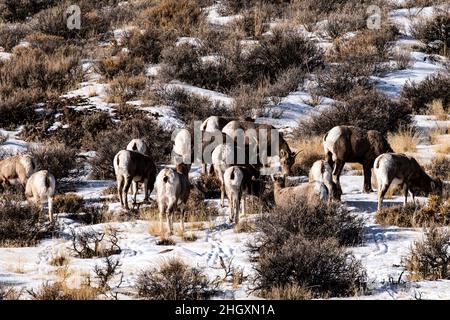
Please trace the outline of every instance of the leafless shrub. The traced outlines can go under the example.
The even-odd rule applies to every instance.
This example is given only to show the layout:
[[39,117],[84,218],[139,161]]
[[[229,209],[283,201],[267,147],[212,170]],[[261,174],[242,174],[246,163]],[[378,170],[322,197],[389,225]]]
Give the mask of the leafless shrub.
[[405,206],[397,205],[386,208],[384,208],[376,213],[375,218],[376,222],[382,225],[394,225],[402,227],[428,227],[433,225],[442,226],[446,226],[450,224],[450,200],[440,199],[436,196],[430,196],[427,203],[425,206],[409,203]]
[[399,50],[394,53],[393,58],[396,64],[397,68],[397,69],[402,70],[407,69],[411,64],[411,55],[409,51],[403,50]]
[[21,295],[22,295],[22,291],[21,290],[19,291],[17,290],[13,287],[1,284],[0,285],[0,301],[5,300],[19,300]]
[[300,233],[291,233],[287,239],[281,245],[277,242],[272,242],[270,238],[258,239],[257,243],[264,244],[260,246],[256,260],[256,289],[263,294],[275,287],[294,285],[310,289],[313,297],[349,296],[357,294],[364,287],[366,282],[364,272],[360,262],[355,259],[345,248],[339,246],[337,240],[332,238],[308,239]]
[[[95,265],[94,272],[98,281],[98,290],[106,296],[110,296],[116,300],[117,300],[117,293],[112,292],[117,289],[121,286],[123,279],[123,272],[118,272],[121,265],[119,258],[115,259],[108,256],[104,258],[104,266]],[[111,280],[120,275],[120,277],[117,283],[113,287],[111,284]]]
[[51,54],[53,52],[58,48],[64,45],[65,41],[63,37],[56,36],[52,35],[48,35],[40,32],[35,32],[26,36],[25,39],[32,47],[37,48],[41,50],[47,54]]
[[443,156],[437,156],[432,159],[430,164],[426,167],[431,175],[439,178],[442,180],[450,180],[450,161],[449,157]]
[[143,76],[136,76],[118,75],[109,83],[108,94],[108,101],[116,103],[122,103],[130,100],[139,96],[143,91],[146,87],[148,83],[147,77]]
[[143,271],[140,275],[136,284],[139,297],[151,300],[194,300],[207,299],[216,293],[216,290],[206,276],[199,269],[190,267],[180,260],[176,258],[172,258],[162,262],[160,266],[147,271]]
[[[150,150],[150,154],[156,162],[167,160],[172,148],[170,136],[170,132],[165,131],[155,120],[144,117],[137,119],[124,120],[112,127],[111,129],[100,132],[96,137],[96,143],[93,147],[96,152],[96,156],[89,160],[92,166],[92,170],[91,174],[93,178],[103,179],[114,178],[113,159],[117,152],[125,148],[131,139],[136,138],[141,138],[145,140]],[[154,137],[160,137],[155,140]]]
[[143,58],[138,56],[130,56],[129,54],[121,52],[116,56],[112,57],[108,57],[101,59],[95,64],[95,68],[97,72],[107,79],[110,80],[119,75],[119,74],[123,74],[136,76],[142,74],[145,69],[145,62]]
[[275,207],[257,221],[256,230],[262,233],[267,241],[276,242],[280,245],[293,234],[300,234],[309,239],[333,237],[337,239],[338,243],[342,245],[356,245],[362,242],[364,223],[362,219],[355,216],[340,204],[333,203],[329,205],[325,203],[311,203],[304,199],[300,199],[296,207],[286,208]]
[[0,43],[3,48],[9,53],[15,46],[19,44],[22,39],[24,39],[27,34],[30,33],[30,29],[26,25],[20,24],[0,24]]
[[450,255],[449,251],[450,241],[450,236],[449,231],[433,227],[426,231],[424,240],[414,242],[414,244],[411,248],[409,254],[404,258],[402,262],[406,269],[410,274],[410,278],[413,280],[427,280],[450,279]]
[[37,164],[37,167],[47,170],[53,174],[57,180],[64,178],[69,176],[72,170],[76,168],[76,154],[75,150],[68,148],[63,144],[45,144],[38,146],[38,145],[29,147],[29,150],[32,156],[35,160]]
[[78,258],[84,259],[88,259],[96,257],[106,257],[118,254],[122,251],[118,243],[117,231],[114,229],[108,229],[107,232],[96,232],[92,230],[91,231],[79,232],[78,233],[73,229],[71,230],[72,242],[72,249],[75,254]]
[[55,196],[53,201],[53,205],[55,212],[64,213],[77,213],[82,212],[85,208],[85,206],[84,199],[74,193],[68,193],[66,194],[59,194]]
[[39,240],[46,236],[50,230],[49,227],[42,226],[39,220],[41,211],[36,207],[28,206],[23,206],[18,202],[6,199],[2,199],[0,202],[0,242],[2,246],[29,246],[34,245],[39,242]]
[[444,105],[450,105],[450,91],[446,89],[450,86],[450,76],[442,73],[428,76],[427,78],[419,83],[413,82],[407,82],[402,89],[401,96],[416,113],[420,113],[425,111],[426,105],[430,103],[434,100],[441,100]]
[[450,48],[450,18],[449,11],[444,9],[435,13],[432,17],[418,20],[417,22],[412,24],[411,29],[412,35],[416,38],[426,43],[428,52],[435,53],[443,54],[448,56],[450,53],[449,46]]
[[206,19],[204,13],[198,5],[197,0],[164,0],[159,2],[155,5],[141,12],[138,18],[145,27],[149,28],[153,28],[176,29],[180,34],[188,35],[200,24]]
[[327,132],[336,125],[354,125],[369,130],[378,130],[384,134],[388,132],[397,130],[400,127],[409,124],[411,120],[410,115],[410,110],[405,104],[394,101],[384,94],[375,90],[365,90],[358,88],[347,95],[345,103],[337,103],[316,115],[312,115],[309,120],[301,121],[297,130],[298,136],[307,135],[321,135]]
[[188,127],[192,127],[194,121],[199,121],[207,118],[212,115],[231,116],[231,111],[221,103],[216,101],[211,101],[209,98],[187,92],[186,90],[178,88],[165,88],[156,92],[157,99],[163,103],[163,104],[173,106],[182,120],[186,123]]
[[17,22],[22,21],[36,13],[55,4],[57,2],[54,0],[25,0],[18,2],[17,1],[1,0],[0,3],[0,21]]

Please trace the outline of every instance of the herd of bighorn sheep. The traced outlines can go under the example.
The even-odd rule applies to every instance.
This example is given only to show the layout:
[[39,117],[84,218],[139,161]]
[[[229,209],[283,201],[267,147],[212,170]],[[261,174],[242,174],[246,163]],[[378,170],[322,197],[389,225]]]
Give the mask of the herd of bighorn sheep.
[[[215,116],[205,119],[200,128],[204,145],[210,142],[207,133],[217,133],[230,139],[214,146],[211,156],[210,169],[207,171],[207,163],[201,158],[203,172],[216,175],[220,183],[222,208],[226,194],[229,201],[228,209],[231,222],[238,223],[242,205],[245,215],[245,198],[250,195],[261,196],[265,186],[261,171],[275,163],[270,161],[260,162],[262,156],[269,158],[278,156],[280,174],[272,174],[275,204],[284,207],[293,207],[300,196],[305,197],[309,200],[328,202],[341,200],[342,190],[340,183],[340,176],[346,162],[362,163],[364,174],[363,192],[371,192],[371,173],[373,168],[378,188],[378,211],[382,208],[383,199],[390,185],[397,184],[402,186],[406,203],[409,192],[413,198],[420,194],[442,194],[443,184],[441,180],[428,176],[414,158],[401,154],[394,153],[389,144],[380,132],[346,125],[337,126],[328,131],[323,137],[324,159],[316,161],[309,172],[309,182],[291,187],[285,187],[286,177],[290,174],[298,152],[293,152],[281,134],[275,130],[276,134],[267,135],[262,148],[260,142],[262,130],[271,131],[274,127],[247,119],[243,121]],[[149,146],[141,139],[133,139],[124,150],[120,150],[113,159],[113,166],[117,181],[118,196],[122,207],[128,209],[128,191],[132,186],[133,200],[135,204],[140,182],[144,185],[144,201],[148,201],[150,193],[155,189],[159,213],[161,232],[163,231],[163,215],[166,214],[169,234],[173,234],[173,215],[178,208],[181,212],[181,228],[184,232],[184,211],[193,185],[189,181],[189,173],[193,158],[192,143],[189,131],[184,129],[175,136],[173,150],[175,168],[165,167],[159,171],[149,152]],[[53,219],[52,201],[55,191],[55,177],[46,170],[37,171],[34,159],[28,155],[17,155],[0,161],[0,185],[19,184],[23,186],[28,201],[40,203],[48,202],[49,219]],[[237,143],[239,130],[250,134],[246,134],[242,144]],[[256,161],[250,161],[252,151],[257,153]],[[245,161],[236,161],[239,156]]]

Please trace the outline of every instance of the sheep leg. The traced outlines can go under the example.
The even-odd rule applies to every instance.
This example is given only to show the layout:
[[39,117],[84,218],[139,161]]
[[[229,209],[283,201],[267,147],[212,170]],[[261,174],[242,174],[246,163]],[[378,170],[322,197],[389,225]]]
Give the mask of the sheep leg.
[[180,223],[181,221],[181,226],[182,234],[184,234],[185,227],[184,226],[184,220],[185,208],[185,204],[183,204],[180,206],[181,210],[181,218],[179,219],[181,219]]
[[167,223],[169,227],[169,235],[173,235],[173,218],[175,207],[175,203],[170,201],[167,207],[166,214],[167,212]]
[[408,189],[409,189],[407,184],[405,182],[403,185],[404,201],[404,206],[408,205],[407,204],[408,193]]
[[148,181],[149,183],[148,179],[145,179],[143,183],[144,193],[144,202],[149,202],[148,187]]
[[223,209],[224,205],[225,189],[225,185],[222,181],[221,183],[221,188],[220,186],[221,192],[221,206]]
[[334,164],[334,168],[332,173],[332,177],[334,182],[338,188],[341,188],[340,183],[340,176],[342,171],[345,164],[345,162],[341,160],[337,159],[336,160]]
[[48,205],[49,219],[51,223],[53,220],[53,199],[52,197],[48,197]]
[[363,192],[365,193],[369,193],[373,191],[371,185],[371,172],[372,166],[369,164],[365,164],[363,165],[364,179],[364,188]]
[[125,179],[124,196],[125,197],[124,199],[125,207],[128,211],[129,209],[128,200],[127,198],[129,189],[131,185],[132,181],[131,177],[126,177]]
[[133,205],[136,205],[137,200],[138,186],[138,182],[134,181],[132,183],[133,199]]
[[165,207],[163,203],[159,203],[158,201],[159,213],[160,230],[160,235],[162,235],[164,230],[163,227],[163,216],[165,209]]
[[378,197],[378,210],[379,212],[382,208],[382,205],[384,197],[388,189],[389,189],[390,183],[382,183],[384,184],[379,184]]
[[118,194],[120,201],[122,207],[124,207],[123,196],[124,180],[122,176],[118,176],[120,177],[117,177],[117,184]]

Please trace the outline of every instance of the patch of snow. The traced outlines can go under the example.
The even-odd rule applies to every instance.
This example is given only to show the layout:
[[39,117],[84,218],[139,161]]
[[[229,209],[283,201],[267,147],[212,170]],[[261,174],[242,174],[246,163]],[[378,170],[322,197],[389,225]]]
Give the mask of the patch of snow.
[[177,40],[176,45],[178,46],[184,44],[188,44],[195,47],[200,47],[202,46],[202,42],[199,38],[193,37],[179,37]]
[[222,16],[221,16],[218,11],[219,7],[217,4],[210,7],[204,9],[207,13],[207,19],[209,23],[222,26],[227,25],[237,20],[242,18],[242,15]]

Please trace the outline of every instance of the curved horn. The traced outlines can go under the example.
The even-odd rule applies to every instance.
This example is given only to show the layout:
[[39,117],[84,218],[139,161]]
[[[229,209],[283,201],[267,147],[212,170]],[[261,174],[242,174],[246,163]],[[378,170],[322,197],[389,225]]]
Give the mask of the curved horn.
[[293,157],[296,158],[298,154],[301,154],[299,153],[303,152],[303,150],[299,150],[299,151],[295,153]]

